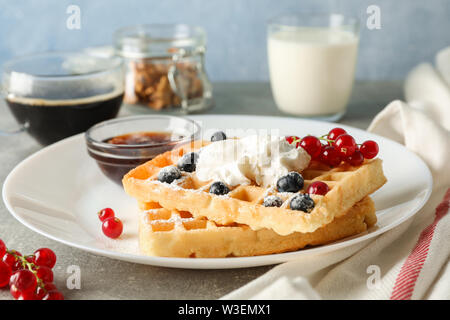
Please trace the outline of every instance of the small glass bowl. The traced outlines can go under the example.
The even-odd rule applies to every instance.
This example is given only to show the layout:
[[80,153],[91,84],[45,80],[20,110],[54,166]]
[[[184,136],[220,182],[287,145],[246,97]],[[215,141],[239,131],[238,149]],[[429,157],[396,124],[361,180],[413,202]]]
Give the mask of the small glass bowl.
[[[120,185],[124,175],[134,168],[152,159],[158,155],[174,148],[180,145],[199,139],[201,132],[201,127],[194,121],[180,117],[159,115],[149,115],[143,116],[141,115],[110,120],[102,122],[92,127],[86,132],[85,137],[88,153],[97,163],[102,172],[110,179]],[[155,142],[139,144],[113,144],[107,142],[112,138],[133,133],[141,133],[144,132],[158,132],[171,133],[173,138],[169,141],[165,142]]]

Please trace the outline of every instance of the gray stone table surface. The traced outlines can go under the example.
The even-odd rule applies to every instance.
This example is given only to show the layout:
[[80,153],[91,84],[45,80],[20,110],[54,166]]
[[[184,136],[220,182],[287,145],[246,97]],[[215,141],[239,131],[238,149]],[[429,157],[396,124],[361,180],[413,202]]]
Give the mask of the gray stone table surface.
[[[54,250],[58,258],[55,268],[55,282],[68,299],[216,299],[240,287],[269,270],[272,266],[226,270],[196,270],[174,269],[135,264],[98,256],[64,245],[33,232],[14,219],[1,200],[0,205],[0,237],[9,247],[28,254],[41,247],[48,247]],[[284,116],[275,106],[268,83],[214,83],[215,107],[205,112],[211,114],[246,114]],[[338,122],[356,127],[365,129],[373,117],[390,101],[403,98],[402,83],[397,80],[387,82],[357,82],[355,86],[347,114]],[[0,137],[0,180],[2,184],[9,172],[22,160],[42,148],[25,133],[16,136]],[[67,269],[69,265],[78,265],[81,270],[81,290],[66,289]],[[12,129],[16,125],[3,100],[0,104],[0,129]],[[146,112],[143,108],[124,106],[119,115],[125,115]],[[10,299],[9,291],[0,288],[0,299]]]

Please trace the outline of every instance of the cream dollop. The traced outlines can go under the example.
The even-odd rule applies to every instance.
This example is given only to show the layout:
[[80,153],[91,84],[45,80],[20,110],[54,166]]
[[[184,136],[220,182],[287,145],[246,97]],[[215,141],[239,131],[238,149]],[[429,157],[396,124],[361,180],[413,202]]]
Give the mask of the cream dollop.
[[291,171],[295,171],[300,172],[308,166],[311,159],[308,153],[302,148],[297,148],[286,141],[284,137],[269,135],[253,135],[238,139],[230,139],[214,142],[204,147],[199,150],[199,157],[196,168],[196,174],[199,179],[203,181],[213,180],[216,181],[221,181],[231,186],[250,184],[252,182],[264,187],[275,187],[278,179]]

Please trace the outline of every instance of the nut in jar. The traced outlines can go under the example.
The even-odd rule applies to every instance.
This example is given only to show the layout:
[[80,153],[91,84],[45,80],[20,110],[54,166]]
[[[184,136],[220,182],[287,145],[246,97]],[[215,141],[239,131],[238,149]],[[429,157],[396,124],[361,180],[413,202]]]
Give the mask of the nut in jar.
[[188,112],[204,110],[212,105],[212,90],[211,85],[204,69],[205,35],[201,28],[184,25],[147,25],[124,28],[116,32],[116,52],[126,60],[126,81],[124,102],[128,104],[141,104],[155,110],[162,110],[168,108],[179,108],[183,111]]

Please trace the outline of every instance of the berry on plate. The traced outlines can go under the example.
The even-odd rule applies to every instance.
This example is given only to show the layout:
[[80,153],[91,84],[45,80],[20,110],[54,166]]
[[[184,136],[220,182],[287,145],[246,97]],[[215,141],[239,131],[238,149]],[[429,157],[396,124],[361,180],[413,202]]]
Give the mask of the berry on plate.
[[157,177],[160,182],[171,183],[175,180],[181,178],[181,172],[177,167],[173,166],[166,166],[160,170]]
[[361,165],[364,161],[364,157],[361,151],[360,150],[356,150],[351,156],[347,157],[346,162],[353,166],[357,166]]
[[347,134],[341,134],[334,142],[334,146],[338,152],[340,152],[341,156],[343,157],[347,157],[352,155],[357,149],[357,145],[354,138],[351,135]]
[[325,195],[329,190],[329,188],[327,184],[321,181],[316,181],[312,183],[311,184],[308,188],[307,191],[308,194]]
[[182,156],[180,160],[178,161],[177,166],[181,171],[190,172],[194,172],[196,169],[196,165],[199,157],[198,153],[194,152],[190,152]]
[[336,140],[339,136],[347,133],[344,129],[337,127],[329,131],[327,138],[330,140]]
[[302,176],[297,172],[291,171],[293,172],[289,172],[286,176],[283,176],[277,180],[277,190],[280,192],[297,192],[303,188],[304,184],[304,180]]
[[310,212],[312,211],[315,205],[313,200],[314,199],[310,198],[309,194],[299,194],[297,195],[291,199],[290,204],[290,208],[293,210],[297,210],[309,213]]
[[123,225],[120,219],[119,219],[115,217],[114,218],[110,218],[105,220],[102,225],[102,230],[105,235],[110,238],[115,239],[119,237],[122,233],[123,229]]
[[332,167],[338,166],[341,162],[341,156],[339,152],[332,146],[327,146],[321,149],[320,161]]
[[378,154],[379,150],[378,144],[374,141],[370,140],[366,140],[368,141],[363,142],[360,148],[360,150],[363,155],[365,159],[370,159],[374,158]]
[[219,181],[215,181],[217,182],[212,183],[209,189],[209,192],[216,195],[224,195],[230,192],[230,190],[225,183]]
[[306,136],[300,141],[300,145],[311,157],[311,158],[315,159],[319,157],[321,151],[322,145],[320,141],[317,137],[311,136]]
[[295,141],[299,140],[301,139],[297,136],[286,136],[285,139],[289,144],[291,144]]
[[281,207],[281,206],[283,202],[281,198],[277,196],[273,195],[269,195],[265,197],[264,196],[263,205],[263,206],[268,207]]
[[110,208],[105,208],[101,210],[98,213],[99,220],[103,222],[103,221],[107,219],[115,216],[114,210]]
[[226,140],[227,138],[226,134],[222,131],[218,131],[214,133],[211,137],[211,142],[221,141],[222,140]]

